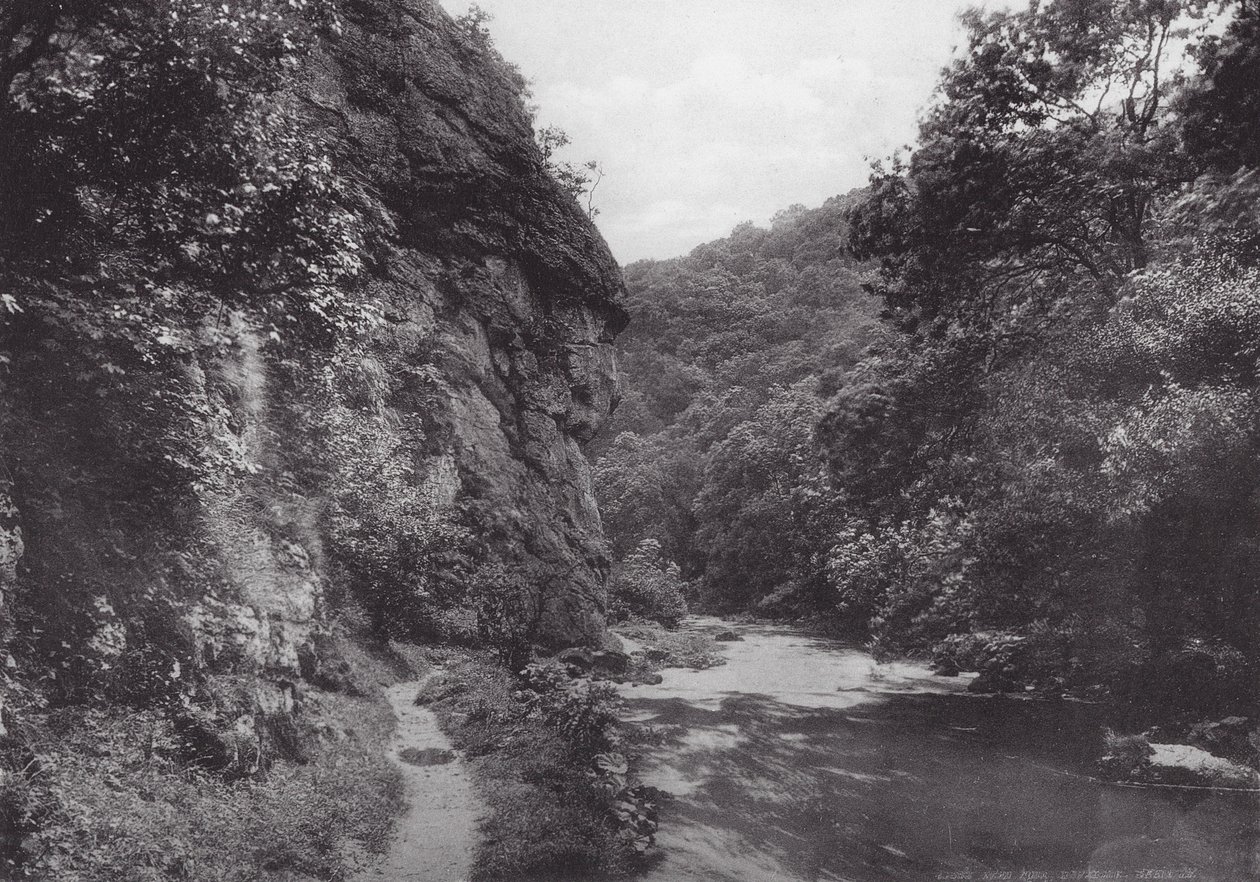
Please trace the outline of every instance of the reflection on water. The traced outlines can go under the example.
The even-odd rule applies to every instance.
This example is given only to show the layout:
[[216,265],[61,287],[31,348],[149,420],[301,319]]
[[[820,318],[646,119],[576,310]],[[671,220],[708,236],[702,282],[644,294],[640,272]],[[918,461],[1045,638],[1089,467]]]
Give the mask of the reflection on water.
[[968,696],[964,680],[940,678],[913,664],[880,665],[863,652],[770,626],[738,628],[746,639],[730,645],[727,665],[705,671],[666,670],[662,684],[625,690],[633,716],[662,730],[664,742],[647,756],[644,781],[676,794],[662,809],[661,861],[648,876],[652,880],[799,880],[1056,879],[1079,878],[1191,878],[1204,882],[1237,882],[1260,878],[1260,798],[1255,794],[1117,787],[1088,778],[1098,747],[1100,710],[1085,704]]

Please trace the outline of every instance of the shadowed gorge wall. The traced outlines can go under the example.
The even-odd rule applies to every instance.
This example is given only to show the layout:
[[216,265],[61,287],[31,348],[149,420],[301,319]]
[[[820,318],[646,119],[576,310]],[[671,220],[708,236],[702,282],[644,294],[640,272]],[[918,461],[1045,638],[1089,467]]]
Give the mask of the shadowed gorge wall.
[[[346,592],[346,559],[409,560],[399,548],[420,542],[428,571],[360,571],[359,599],[394,589],[471,608],[465,588],[447,585],[470,574],[441,556],[473,541],[478,558],[523,574],[537,607],[538,639],[553,644],[601,641],[608,560],[583,449],[618,401],[613,337],[626,324],[621,273],[591,221],[547,170],[522,99],[523,81],[488,45],[427,0],[350,0],[335,5],[340,23],[320,35],[273,100],[300,123],[301,141],[326,158],[365,237],[363,268],[341,294],[373,305],[381,317],[364,333],[309,348],[246,309],[170,312],[156,337],[147,324],[151,303],[110,305],[108,288],[83,272],[25,276],[26,308],[6,312],[0,397],[4,467],[0,472],[0,588],[8,653],[3,695],[12,710],[97,696],[137,702],[192,692],[198,706],[251,741],[283,750],[284,733],[254,731],[302,701],[304,679],[319,678],[331,612]],[[175,270],[160,291],[194,289],[197,277]],[[223,226],[234,216],[213,212],[198,224]],[[258,190],[248,182],[228,191],[244,201]],[[127,292],[126,277],[115,268],[108,283]]]

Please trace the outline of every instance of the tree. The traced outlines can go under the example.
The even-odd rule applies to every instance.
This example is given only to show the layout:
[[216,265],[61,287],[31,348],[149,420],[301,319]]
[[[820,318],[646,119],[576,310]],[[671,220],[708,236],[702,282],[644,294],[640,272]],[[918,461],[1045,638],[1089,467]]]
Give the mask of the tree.
[[[1198,35],[1208,3],[1059,1],[1015,13],[971,14],[968,52],[945,74],[939,99],[910,161],[875,171],[871,193],[852,213],[853,247],[878,261],[889,332],[869,359],[847,376],[819,430],[846,517],[829,554],[827,572],[839,605],[885,646],[941,649],[1012,681],[1058,689],[1102,684],[1128,697],[1199,712],[1255,701],[1257,601],[1251,576],[1257,546],[1252,477],[1256,469],[1256,232],[1248,91],[1237,79],[1249,69],[1255,36],[1245,8],[1217,40]],[[1170,71],[1171,47],[1188,38],[1201,72]],[[1197,139],[1200,119],[1214,143]]]
[[968,13],[963,18],[969,34],[967,52],[946,72],[940,87],[941,99],[922,125],[918,146],[909,163],[875,168],[869,194],[852,213],[850,242],[857,256],[878,259],[882,268],[879,290],[904,323],[948,317],[993,333],[993,347],[1024,330],[1011,314],[1026,306],[1043,315],[1066,291],[1092,284],[1112,292],[1126,274],[1147,264],[1152,205],[1194,177],[1194,169],[1176,149],[1176,127],[1169,124],[1168,95],[1179,79],[1173,62],[1176,45],[1201,21],[1206,4],[1200,0],[1061,0],[1018,12]]
[[[799,531],[821,495],[818,460],[809,441],[823,394],[829,394],[869,341],[874,320],[871,299],[860,290],[858,266],[843,250],[844,214],[851,197],[837,197],[816,210],[796,206],[776,216],[769,230],[742,223],[728,237],[698,247],[685,258],[635,264],[627,269],[628,306],[635,319],[618,341],[627,390],[604,442],[595,440],[597,496],[616,558],[625,560],[645,538],[659,542],[664,557],[679,564],[683,577],[703,583],[706,599],[733,608],[752,604],[782,589],[780,611],[809,604],[819,566],[811,558],[825,546],[819,530]],[[740,578],[744,565],[752,580]]]
[[[8,42],[4,72],[9,87],[0,103],[0,160],[6,197],[0,212],[0,270],[11,315],[39,297],[107,335],[124,330],[105,316],[129,314],[160,341],[165,315],[172,321],[234,308],[248,309],[277,336],[295,333],[327,339],[375,318],[369,302],[354,295],[370,231],[352,210],[354,193],[335,173],[319,145],[310,143],[284,91],[289,73],[320,27],[336,28],[331,6],[310,0],[291,3],[257,0],[215,5],[195,0],[138,0],[120,4],[11,4],[3,25]],[[110,312],[85,305],[103,296],[116,303]]]
[[536,138],[545,166],[554,179],[581,204],[592,219],[600,213],[593,203],[595,190],[604,177],[604,171],[598,160],[589,160],[579,165],[556,158],[557,151],[571,144],[571,139],[564,130],[553,124],[536,131]]
[[1244,4],[1223,35],[1210,37],[1199,43],[1195,57],[1203,74],[1185,91],[1179,102],[1182,120],[1182,135],[1189,153],[1204,160],[1219,171],[1231,172],[1240,167],[1260,167],[1260,91],[1255,86],[1260,80],[1260,9]]
[[823,408],[810,380],[803,380],[791,387],[773,389],[770,399],[714,446],[705,469],[704,484],[694,504],[698,523],[696,542],[706,555],[703,585],[706,599],[718,608],[740,609],[778,592],[800,603],[815,587],[819,569],[824,495],[817,479],[821,468],[813,441],[813,428]]
[[688,609],[685,597],[685,587],[678,565],[663,557],[660,544],[654,539],[645,539],[613,569],[609,582],[609,616],[614,621],[623,621],[634,617],[656,621],[668,627],[676,627],[687,614]]
[[869,192],[850,212],[849,244],[858,256],[879,261],[879,276],[871,289],[884,300],[887,318],[910,335],[870,363],[825,422],[823,436],[839,481],[857,490],[875,478],[884,482],[875,495],[893,501],[923,475],[933,460],[947,460],[969,442],[994,374],[1024,356],[1068,314],[1108,308],[1127,275],[1148,265],[1155,208],[1169,204],[1179,189],[1196,177],[1199,166],[1179,149],[1179,124],[1169,97],[1183,78],[1173,63],[1174,48],[1204,24],[1204,1],[1062,0],[1014,12],[966,13],[967,51],[943,74],[938,103],[927,116],[911,160],[874,168]]

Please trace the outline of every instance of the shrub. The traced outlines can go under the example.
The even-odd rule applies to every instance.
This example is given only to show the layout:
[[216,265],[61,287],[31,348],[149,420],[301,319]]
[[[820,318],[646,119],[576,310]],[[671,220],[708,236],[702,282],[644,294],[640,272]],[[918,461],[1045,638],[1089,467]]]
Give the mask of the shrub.
[[504,667],[513,672],[520,672],[529,661],[534,640],[538,632],[541,609],[540,599],[523,573],[496,564],[482,568],[474,579],[473,596],[476,610],[477,632],[481,642],[493,652]]
[[1138,777],[1143,769],[1148,763],[1148,758],[1153,752],[1150,743],[1144,735],[1123,735],[1107,727],[1103,734],[1104,753],[1099,762],[1099,768],[1105,777],[1114,780],[1126,780]]
[[526,707],[537,710],[546,724],[560,733],[578,754],[585,756],[612,749],[617,743],[616,729],[622,704],[619,694],[611,684],[581,678],[571,679],[562,666],[554,662],[528,665],[521,674],[525,688],[520,694]]
[[1165,716],[1176,714],[1190,717],[1227,711],[1234,707],[1252,705],[1257,701],[1257,665],[1237,649],[1218,639],[1189,638],[1179,644],[1152,656],[1143,663],[1130,666],[1128,677],[1115,684],[1119,697],[1135,707],[1157,709]]
[[655,833],[658,828],[656,802],[659,791],[649,786],[633,784],[629,777],[629,763],[622,753],[601,753],[595,757],[596,777],[599,786],[613,798],[612,816],[619,828],[617,837],[640,855],[655,843]]
[[384,708],[363,699],[345,699],[345,709],[361,738],[328,744],[314,752],[308,764],[277,761],[265,776],[233,782],[179,762],[175,731],[157,709],[113,716],[96,710],[68,709],[22,726],[30,748],[16,766],[5,757],[4,787],[0,789],[0,817],[21,835],[2,856],[10,861],[0,872],[4,878],[54,878],[68,882],[156,882],[175,878],[191,882],[256,882],[300,876],[344,881],[386,847],[394,818],[403,800],[398,771],[381,755],[386,726],[376,720]]
[[522,677],[515,677],[491,661],[489,656],[473,656],[448,668],[440,683],[434,684],[422,698],[432,703],[456,746],[472,759],[473,771],[490,812],[483,825],[484,840],[472,876],[481,882],[527,878],[592,880],[625,876],[650,844],[655,827],[654,794],[627,780],[628,764],[610,748],[619,740],[613,729],[617,722],[615,693],[606,685],[570,680],[557,664],[530,665]]
[[608,613],[611,621],[618,622],[634,618],[656,621],[667,627],[676,627],[687,614],[688,610],[684,594],[685,586],[677,565],[664,559],[659,542],[653,539],[646,539],[621,563],[615,567],[609,581]]
[[758,600],[753,607],[755,614],[774,618],[797,618],[818,614],[818,606],[813,585],[797,580],[788,580],[773,591]]
[[471,538],[467,532],[443,517],[427,488],[411,467],[412,450],[422,449],[426,438],[418,419],[405,420],[396,430],[343,404],[329,411],[330,446],[334,455],[332,490],[335,503],[325,525],[328,545],[342,583],[368,612],[375,632],[382,637],[428,641],[467,637],[467,628],[454,613],[467,605]]

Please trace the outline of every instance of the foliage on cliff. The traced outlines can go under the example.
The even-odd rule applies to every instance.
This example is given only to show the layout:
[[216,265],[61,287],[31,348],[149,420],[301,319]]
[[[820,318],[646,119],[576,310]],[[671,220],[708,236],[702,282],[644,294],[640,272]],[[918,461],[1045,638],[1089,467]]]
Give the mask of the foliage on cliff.
[[[5,615],[0,856],[8,873],[65,878],[200,878],[221,871],[255,879],[265,866],[299,868],[326,877],[344,871],[340,850],[388,831],[391,772],[368,748],[310,752],[286,710],[293,692],[247,681],[278,661],[246,641],[264,623],[232,612],[241,576],[263,584],[279,563],[275,592],[289,592],[313,575],[316,520],[308,489],[327,470],[305,421],[321,391],[303,372],[332,373],[342,349],[379,320],[378,304],[363,292],[367,254],[382,232],[318,140],[310,140],[287,90],[319,38],[340,30],[333,4],[171,2],[7,4],[1,16],[4,99],[0,104],[0,289],[4,290],[0,393],[5,501],[13,522],[7,545],[13,562],[0,586]],[[315,813],[381,804],[345,826],[319,845],[309,834]],[[266,826],[281,852],[255,856],[257,826]],[[194,632],[221,615],[222,642]],[[255,789],[233,790],[224,779],[269,779]],[[175,815],[205,829],[179,830]],[[110,759],[81,768],[83,754]]]
[[[173,0],[116,4],[9,4],[3,13],[5,93],[0,109],[0,150],[6,196],[0,208],[0,285],[4,291],[0,395],[5,491],[23,547],[4,583],[7,728],[17,738],[8,760],[22,763],[26,724],[63,705],[159,708],[169,728],[201,714],[221,725],[255,709],[210,682],[239,664],[272,665],[268,650],[196,634],[198,626],[241,599],[242,578],[261,586],[275,573],[277,595],[293,590],[315,571],[311,542],[317,516],[309,497],[310,482],[323,466],[303,421],[321,390],[301,379],[303,371],[330,371],[339,349],[376,321],[377,305],[362,293],[365,250],[378,225],[354,212],[354,190],[334,171],[322,144],[307,139],[285,91],[321,31],[340,27],[332,6],[260,2],[218,5]],[[256,610],[221,628],[264,629]],[[284,691],[268,690],[267,702],[284,704]]]

